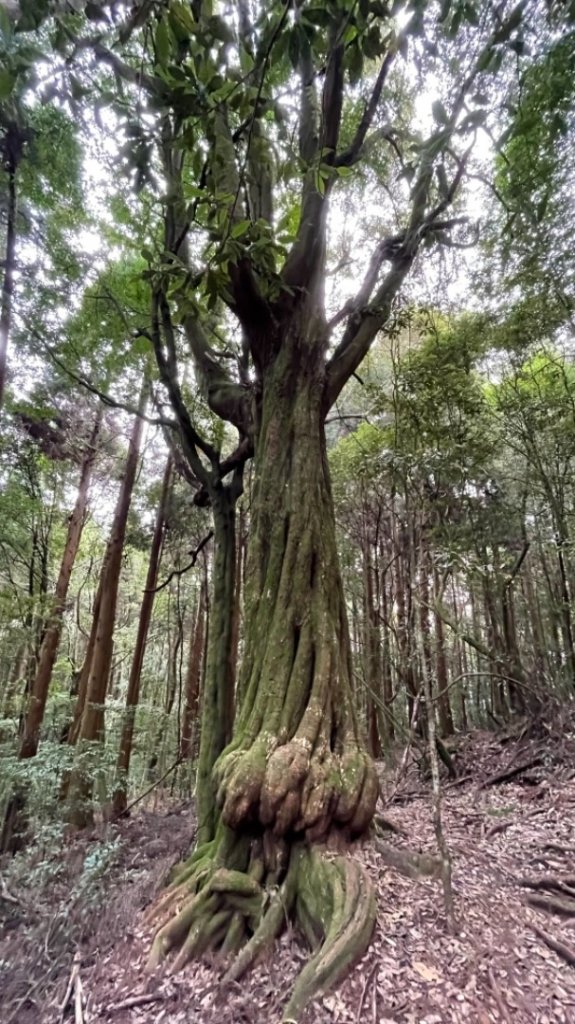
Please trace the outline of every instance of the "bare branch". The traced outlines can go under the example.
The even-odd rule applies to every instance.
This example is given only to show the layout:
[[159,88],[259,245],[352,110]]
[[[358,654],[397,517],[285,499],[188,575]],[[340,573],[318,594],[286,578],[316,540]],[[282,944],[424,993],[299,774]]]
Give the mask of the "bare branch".
[[210,530],[208,534],[203,538],[195,550],[191,552],[192,558],[190,562],[182,569],[175,569],[171,571],[166,580],[154,588],[144,591],[146,593],[158,593],[167,587],[173,578],[180,577],[194,567],[203,548],[207,545],[214,535],[213,530]]
[[354,137],[349,147],[338,156],[335,161],[335,167],[350,166],[359,160],[369,130],[373,122],[380,101],[383,88],[397,51],[397,46],[387,51],[383,60],[377,78]]

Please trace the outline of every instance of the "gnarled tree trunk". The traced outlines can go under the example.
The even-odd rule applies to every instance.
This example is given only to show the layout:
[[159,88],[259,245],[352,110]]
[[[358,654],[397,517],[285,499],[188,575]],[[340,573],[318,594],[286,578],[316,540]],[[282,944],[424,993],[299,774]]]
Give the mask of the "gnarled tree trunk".
[[[160,924],[149,961],[154,967],[172,947],[180,947],[175,967],[206,947],[238,952],[226,977],[239,978],[262,949],[284,927],[286,915],[294,914],[316,952],[298,979],[285,1014],[295,1017],[314,991],[334,979],[366,947],[375,921],[373,892],[359,864],[343,857],[322,858],[326,845],[338,848],[367,830],[379,792],[374,766],[364,749],[352,701],[350,644],[335,538],[335,527],[324,434],[324,378],[317,340],[302,330],[287,337],[262,375],[262,393],[255,439],[255,474],[245,607],[245,648],[239,691],[244,695],[231,742],[217,760],[210,777],[200,775],[200,794],[216,811],[207,824],[200,805],[200,827],[206,842],[199,845],[151,916]],[[204,708],[202,745],[209,734]],[[266,903],[265,892],[272,885],[274,894]],[[218,532],[216,520],[216,564],[218,556]]]

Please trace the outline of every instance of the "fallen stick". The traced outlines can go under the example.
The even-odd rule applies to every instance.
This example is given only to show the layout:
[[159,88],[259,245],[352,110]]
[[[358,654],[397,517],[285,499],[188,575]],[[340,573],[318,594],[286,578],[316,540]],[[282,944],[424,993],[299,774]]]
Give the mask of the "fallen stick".
[[542,758],[539,754],[538,756],[530,760],[514,767],[510,767],[490,776],[481,783],[479,787],[481,789],[507,781],[509,781],[521,773],[542,763]]
[[79,971],[79,965],[78,968],[78,972],[75,977],[74,1008],[74,1018],[75,1024],[84,1024],[83,1003],[83,987]]
[[365,1001],[366,994],[370,984],[372,983],[379,965],[376,963],[370,972],[365,978],[361,995],[356,1016],[356,1024],[360,1024],[362,1018],[363,1008]]
[[146,993],[129,997],[121,1002],[109,1005],[106,1009],[106,1013],[112,1013],[127,1009],[165,1000],[167,996],[161,993]]
[[491,968],[488,968],[488,978],[498,1009],[499,1013],[503,1021],[507,1024],[511,1024],[511,1020],[507,1006],[504,1000]]
[[529,926],[535,933],[546,945],[566,962],[570,966],[575,967],[575,951],[568,945],[548,934],[535,924],[529,923]]
[[79,974],[81,962],[81,954],[77,950],[74,955],[72,968],[64,997],[60,1006],[60,1019],[63,1020],[65,1012],[73,994],[75,998],[76,986],[76,980]]
[[486,832],[484,837],[486,840],[491,838],[496,835],[501,833],[513,825],[517,823],[515,819],[513,819],[506,821],[501,821],[491,826]]

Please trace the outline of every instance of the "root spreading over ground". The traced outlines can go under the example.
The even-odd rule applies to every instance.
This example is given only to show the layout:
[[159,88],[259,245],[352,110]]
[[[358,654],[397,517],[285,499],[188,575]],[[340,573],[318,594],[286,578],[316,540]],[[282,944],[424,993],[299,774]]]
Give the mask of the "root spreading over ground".
[[[158,967],[172,950],[178,950],[170,969],[178,972],[189,960],[209,950],[220,953],[228,960],[222,983],[238,982],[265,953],[293,920],[313,952],[310,959],[297,978],[285,1010],[285,1019],[296,1020],[311,999],[334,985],[366,950],[376,923],[376,899],[372,882],[359,860],[298,843],[291,847],[271,837],[239,843],[231,831],[222,827],[216,841],[198,849],[177,874],[173,883],[147,916],[148,923],[157,927],[147,966],[150,971]],[[219,865],[233,863],[233,868]]]
[[[159,807],[142,813],[105,834],[80,837],[53,857],[53,874],[41,883],[37,869],[17,860],[1,868],[6,891],[16,902],[0,898],[0,1019],[3,1024],[58,1024],[77,949],[90,1024],[275,1024],[307,1000],[319,974],[326,990],[301,1012],[301,1024],[488,1024],[571,1024],[575,1019],[575,967],[564,957],[575,948],[575,916],[557,912],[556,902],[570,906],[575,876],[575,785],[572,754],[559,762],[555,740],[544,753],[541,763],[501,783],[484,785],[493,775],[529,760],[529,753],[486,733],[470,739],[460,758],[460,777],[473,774],[466,782],[444,783],[445,828],[454,860],[454,886],[460,931],[452,937],[445,927],[440,884],[433,871],[435,849],[427,786],[415,772],[404,778],[399,789],[384,776],[383,791],[395,798],[380,810],[398,831],[354,846],[349,853],[294,851],[292,863],[282,865],[276,888],[272,883],[272,866],[245,850],[236,867],[224,870],[206,850],[164,891],[165,876],[190,842],[190,807],[174,815]],[[351,900],[335,909],[341,886],[365,899],[366,876],[377,895],[377,920],[371,943],[342,983],[328,990],[330,980],[343,967],[337,935],[357,908]],[[189,920],[169,956],[150,974],[145,970],[154,936],[159,959],[177,907]],[[191,949],[194,915],[199,921],[201,901],[212,908],[209,950]],[[96,848],[114,846],[114,857],[100,883],[83,885]],[[323,887],[332,889],[332,903],[318,900],[318,884],[305,886],[304,865],[309,856],[306,878],[325,876]],[[173,972],[178,957],[194,955],[195,962]]]

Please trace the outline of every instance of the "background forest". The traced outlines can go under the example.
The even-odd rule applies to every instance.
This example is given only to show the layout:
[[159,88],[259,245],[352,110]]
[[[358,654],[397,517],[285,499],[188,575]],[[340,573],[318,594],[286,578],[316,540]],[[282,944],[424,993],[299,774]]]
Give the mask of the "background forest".
[[[437,884],[435,930],[455,944],[465,914],[457,881],[457,829],[474,820],[480,787],[515,779],[480,835],[504,844],[523,794],[517,776],[536,767],[556,859],[545,877],[564,871],[539,899],[563,901],[564,933],[540,931],[539,944],[570,983],[534,974],[535,1005],[516,1006],[487,959],[481,991],[472,998],[463,983],[426,1004],[374,995],[373,1021],[568,1021],[575,1003],[568,919],[575,918],[573,848],[568,839],[575,680],[575,180],[575,10],[572,3],[342,0],[273,2],[16,0],[0,3],[0,931],[0,978],[6,977],[5,1021],[99,1018],[79,981],[95,919],[124,889],[144,840],[152,844],[146,883],[111,944],[152,904],[144,947],[153,969],[169,954],[176,969],[212,950],[224,954],[227,983],[240,979],[290,924],[312,950],[310,959],[265,991],[256,967],[252,1019],[360,1020],[378,967],[351,976],[349,993],[305,1009],[374,944],[380,965],[385,959],[373,871],[398,869],[405,887],[393,899],[412,901],[408,885]],[[187,1021],[222,1019],[222,1010],[186,995]],[[178,997],[176,989],[138,989],[134,1008]],[[134,978],[121,991],[120,1021],[161,1019],[131,1014]],[[376,837],[379,860],[366,866],[356,848]],[[415,982],[436,983],[418,952]],[[411,835],[411,854],[392,845],[403,831]],[[185,864],[162,898],[169,867]],[[231,1021],[242,1008],[223,1001]],[[110,987],[101,1005],[119,1003]]]

